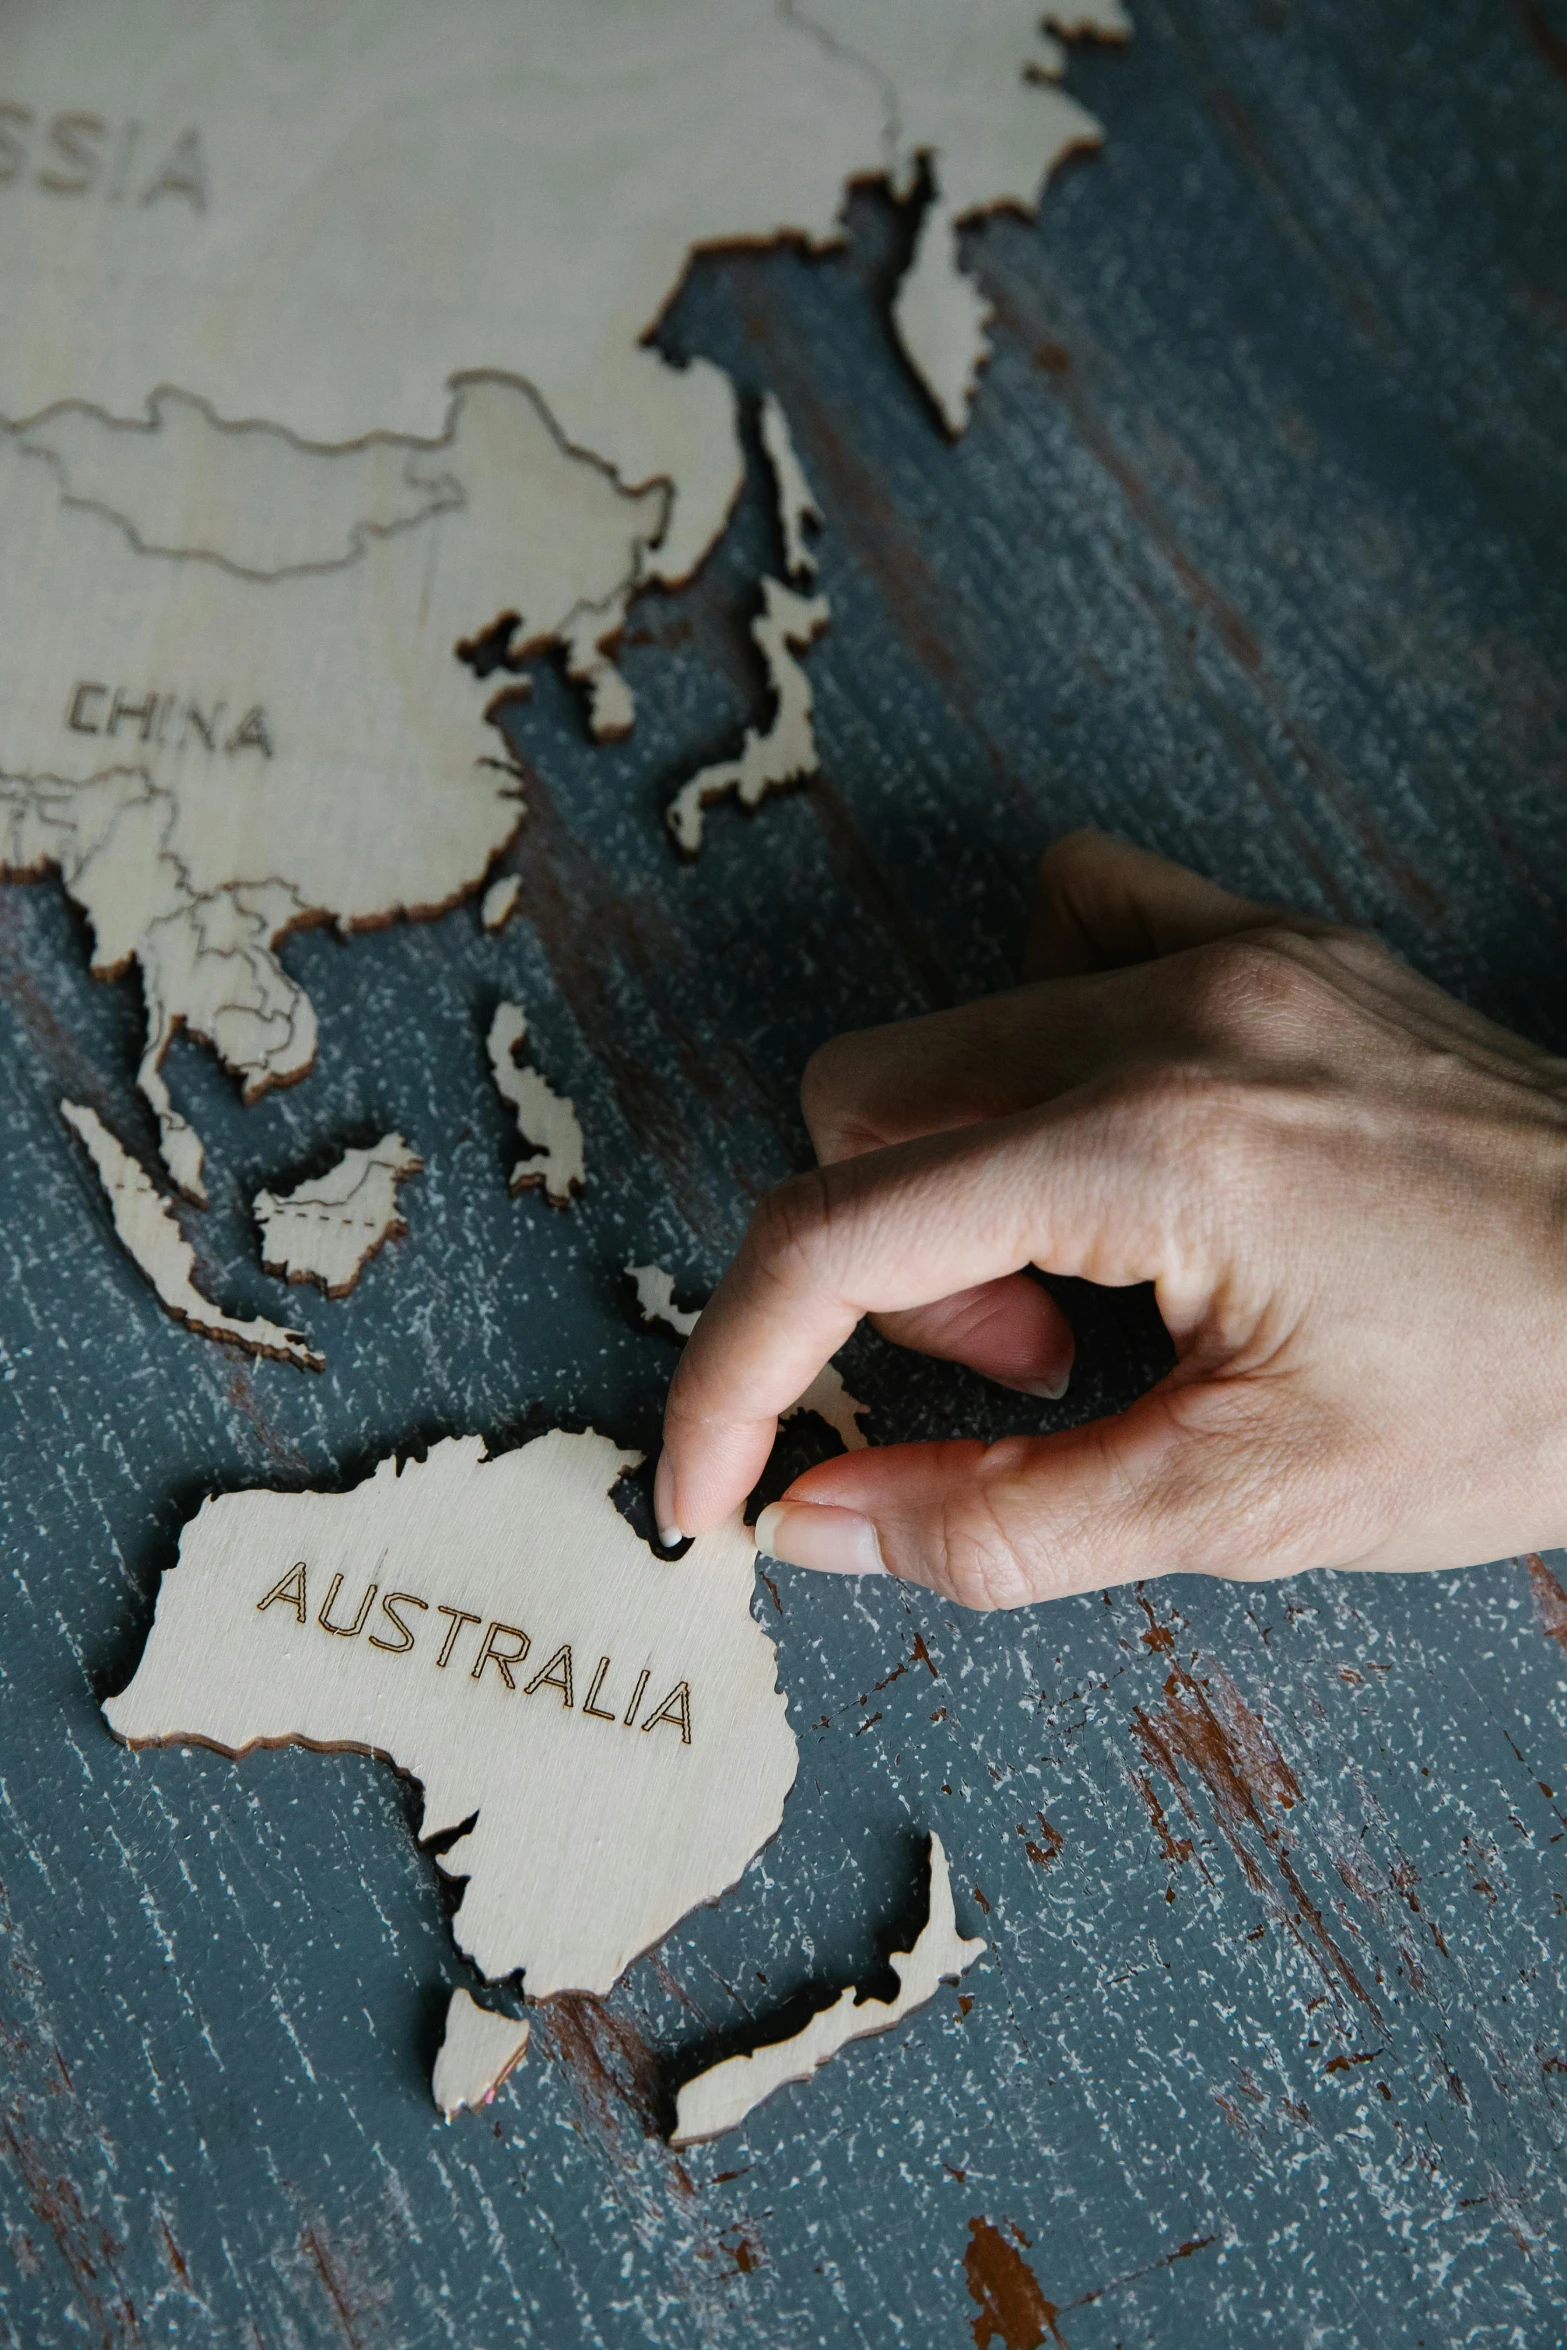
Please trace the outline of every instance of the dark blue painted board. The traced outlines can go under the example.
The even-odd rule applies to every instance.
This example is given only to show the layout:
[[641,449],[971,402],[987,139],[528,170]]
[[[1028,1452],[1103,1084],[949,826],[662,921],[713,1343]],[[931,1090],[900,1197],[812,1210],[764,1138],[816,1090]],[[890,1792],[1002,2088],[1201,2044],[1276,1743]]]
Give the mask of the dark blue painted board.
[[[2,1510],[0,2337],[24,2350],[140,2343],[259,2350],[967,2343],[970,2221],[985,2215],[1037,2280],[1012,2328],[1084,2350],[1554,2346],[1567,2331],[1561,2257],[1567,1798],[1567,1559],[1429,1578],[1148,1586],[996,1620],[778,1570],[760,1587],[803,1757],[782,1833],[731,1897],[688,1920],[610,1999],[543,2014],[515,2087],[483,2118],[436,2124],[426,2075],[456,1960],[443,1889],[394,1774],[355,1757],[120,1752],[96,1708],[132,1669],[182,1518],[215,1486],[351,1482],[385,1451],[465,1428],[509,1439],[556,1419],[652,1444],[672,1349],[635,1323],[619,1268],[653,1255],[705,1288],[764,1188],[804,1156],[797,1072],[823,1035],[1003,984],[1014,968],[1033,852],[1065,824],[1108,823],[1237,884],[1374,922],[1423,969],[1546,1042],[1567,1046],[1563,20],[1547,6],[1353,9],[1183,0],[1142,8],[1133,50],[1073,65],[1110,145],[1063,176],[1038,225],[997,220],[974,243],[998,310],[997,351],[966,442],[947,448],[891,346],[884,303],[910,223],[862,198],[844,257],[711,257],[692,276],[667,337],[782,395],[823,505],[832,630],[812,654],[825,778],[750,822],[716,810],[700,864],[677,866],[658,823],[673,782],[732,743],[759,694],[745,629],[774,539],[760,480],[698,582],[638,607],[626,656],[642,713],[628,745],[598,750],[550,670],[513,736],[534,777],[515,922],[488,939],[471,911],[343,945],[315,932],[286,950],[322,1017],[317,1073],[247,1112],[194,1048],[173,1056],[174,1088],[211,1144],[214,1206],[191,1225],[224,1302],[278,1313],[244,1209],[252,1190],[395,1124],[426,1154],[409,1225],[342,1304],[288,1295],[330,1358],[321,1379],[243,1361],[174,1329],[124,1256],[54,1101],[68,1089],[149,1148],[129,1083],[141,1013],[135,985],[89,981],[81,926],[54,885],[0,891],[0,1506]],[[962,1925],[993,1945],[963,1988],[683,2160],[660,2137],[678,2071],[812,1986],[866,1978],[920,1913],[920,1841],[935,1826],[952,1853]],[[582,1111],[593,1183],[567,1217],[506,1193],[509,1124],[484,1075],[483,1028],[500,993],[527,1003],[541,1062]],[[851,1363],[878,1439],[1030,1425],[1028,1406],[862,1338]],[[1144,1301],[1075,1292],[1083,1358],[1061,1420],[1124,1402],[1161,1360]]]

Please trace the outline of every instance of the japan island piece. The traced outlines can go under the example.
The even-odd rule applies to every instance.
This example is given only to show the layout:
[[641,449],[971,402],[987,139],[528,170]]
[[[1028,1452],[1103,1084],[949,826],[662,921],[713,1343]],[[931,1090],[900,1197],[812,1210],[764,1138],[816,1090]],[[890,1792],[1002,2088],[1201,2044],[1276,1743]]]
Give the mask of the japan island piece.
[[785,412],[775,393],[765,393],[760,410],[760,434],[774,477],[778,518],[783,542],[785,575],[795,584],[809,584],[817,575],[817,557],[807,535],[807,527],[819,530],[823,522],[822,512],[799,460]]
[[[521,686],[477,689],[474,677],[557,644],[601,738],[626,732],[634,705],[613,650],[635,592],[688,579],[725,527],[744,475],[735,386],[711,361],[669,359],[649,341],[697,249],[791,237],[818,251],[842,244],[844,189],[879,173],[900,200],[928,188],[916,249],[893,306],[897,335],[950,431],[961,431],[986,347],[986,305],[959,248],[960,225],[1002,207],[1031,212],[1052,169],[1101,131],[1059,87],[1066,55],[1030,0],[749,0],[445,0],[438,74],[422,0],[338,0],[328,9],[235,0],[54,0],[7,12],[0,140],[0,533],[29,558],[0,572],[0,873],[24,879],[54,868],[91,923],[99,976],[138,965],[147,1016],[139,1076],[179,1189],[203,1197],[203,1143],[171,1099],[162,1064],[179,1028],[207,1042],[253,1098],[313,1066],[317,1017],[278,952],[293,929],[326,918],[346,933],[439,911],[476,886],[523,818],[517,778],[487,721]],[[795,656],[821,624],[821,602],[769,580],[756,630],[779,709],[737,760],[692,781],[672,817],[690,849],[713,791],[759,796],[813,765],[808,689]],[[787,577],[807,581],[811,500],[774,401],[761,424],[779,479]],[[1120,0],[1082,0],[1044,15],[1061,35],[1125,36]]]
[[495,1087],[514,1112],[520,1133],[534,1154],[516,1162],[509,1182],[513,1194],[532,1186],[542,1187],[551,1206],[564,1209],[585,1182],[583,1137],[572,1100],[557,1095],[537,1069],[519,1065],[515,1056],[528,1037],[528,1022],[520,1006],[504,1002],[497,1006],[487,1037],[487,1049]]
[[350,1292],[367,1262],[389,1238],[408,1230],[397,1200],[397,1183],[423,1171],[423,1161],[396,1132],[369,1148],[351,1148],[323,1176],[303,1182],[282,1196],[263,1189],[253,1200],[253,1211],[262,1236],[262,1267],[292,1283],[313,1282],[335,1299]]
[[[805,1412],[819,1417],[838,1434],[846,1449],[866,1449],[868,1442],[858,1421],[871,1407],[850,1393],[834,1363],[826,1364],[804,1393],[778,1416],[785,1421]],[[661,1323],[683,1340],[689,1337],[700,1317],[698,1311],[680,1309],[675,1305],[673,1278],[663,1267],[651,1264],[626,1268],[634,1284],[643,1318],[648,1324]]]
[[137,1160],[121,1144],[90,1108],[62,1099],[61,1114],[86,1147],[111,1210],[117,1236],[171,1317],[195,1332],[256,1354],[318,1371],[324,1367],[324,1357],[312,1348],[303,1334],[259,1318],[246,1320],[227,1315],[194,1285],[195,1251],[180,1229],[171,1205],[158,1191]]
[[529,2022],[500,2014],[477,2003],[464,1988],[454,1991],[448,2007],[442,2043],[434,2067],[431,2086],[434,2101],[448,2123],[463,2109],[475,2110],[488,2103],[525,2056],[530,2036]]
[[986,1948],[985,1940],[958,1934],[946,1856],[939,1837],[932,1833],[929,1850],[930,1882],[928,1920],[909,1952],[892,1954],[890,1962],[900,1988],[891,2001],[859,2000],[852,1985],[791,2038],[730,2059],[689,2081],[678,2093],[676,2125],[669,2142],[678,2150],[737,2127],[756,2107],[786,2083],[803,2081],[851,2041],[885,2032],[932,1998],[942,1981],[961,1976]]
[[718,1898],[777,1829],[798,1762],[771,1642],[752,1615],[756,1551],[737,1514],[675,1561],[659,1559],[615,1507],[613,1487],[639,1460],[596,1434],[553,1431],[491,1459],[478,1437],[444,1440],[422,1460],[385,1459],[366,1482],[345,1493],[237,1492],[208,1500],[185,1528],[135,1677],[103,1710],[113,1732],[129,1745],[201,1743],[235,1756],[281,1743],[372,1752],[423,1784],[422,1839],[462,1830],[436,1864],[464,1888],[452,1927],[457,1943],[491,1981],[523,1969],[528,1996],[607,1992],[623,1969],[695,1906]]
[[[694,858],[703,843],[706,808],[731,794],[746,811],[754,811],[768,794],[810,778],[818,764],[813,720],[814,698],[809,679],[796,654],[806,651],[830,623],[830,607],[825,596],[804,594],[772,577],[762,578],[763,604],[750,632],[761,656],[775,711],[768,726],[747,728],[738,757],[704,767],[681,786],[666,811],[666,822],[680,854]],[[817,561],[803,534],[807,519],[820,523],[820,512],[796,454],[782,406],[771,393],[763,403],[763,440],[774,474],[775,496],[787,567],[792,577],[813,580]]]

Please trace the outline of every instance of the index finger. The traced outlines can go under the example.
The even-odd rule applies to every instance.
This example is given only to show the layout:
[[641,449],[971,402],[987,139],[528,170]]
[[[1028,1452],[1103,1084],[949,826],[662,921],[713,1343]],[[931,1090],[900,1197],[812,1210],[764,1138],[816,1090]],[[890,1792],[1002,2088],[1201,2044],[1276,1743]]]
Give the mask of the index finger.
[[704,1531],[742,1505],[767,1463],[780,1413],[801,1394],[866,1313],[907,1311],[1031,1264],[1116,1285],[1154,1279],[1178,1291],[1202,1286],[1198,1269],[1186,1263],[1200,1219],[1177,1214],[1166,1170],[1179,1159],[1166,1121],[1157,1131],[1127,1102],[1081,1096],[984,1125],[922,1138],[795,1177],[762,1202],[735,1261],[702,1314],[671,1383],[657,1488],[657,1516],[666,1536]]

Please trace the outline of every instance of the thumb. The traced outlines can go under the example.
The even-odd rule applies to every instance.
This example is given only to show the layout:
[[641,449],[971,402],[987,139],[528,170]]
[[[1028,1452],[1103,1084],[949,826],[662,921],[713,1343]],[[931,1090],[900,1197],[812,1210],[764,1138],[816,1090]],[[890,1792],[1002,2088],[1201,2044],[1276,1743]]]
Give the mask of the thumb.
[[1049,1436],[886,1446],[833,1458],[807,1472],[757,1520],[757,1547],[786,1564],[837,1572],[889,1573],[977,1609],[1010,1608],[1177,1571],[1249,1577],[1286,1573],[1313,1562],[1291,1544],[1289,1523],[1309,1522],[1310,1513],[1290,1511],[1278,1470],[1278,1443],[1223,1427],[1218,1390],[1165,1386],[1124,1414]]

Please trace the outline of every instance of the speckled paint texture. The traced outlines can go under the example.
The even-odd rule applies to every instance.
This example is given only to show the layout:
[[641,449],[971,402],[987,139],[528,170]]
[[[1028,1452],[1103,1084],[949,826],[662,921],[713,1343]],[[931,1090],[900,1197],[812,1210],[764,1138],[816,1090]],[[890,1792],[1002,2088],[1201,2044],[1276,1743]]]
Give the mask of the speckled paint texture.
[[[626,745],[595,749],[555,671],[507,721],[530,782],[517,915],[491,937],[474,909],[344,944],[316,931],[284,950],[322,1016],[316,1074],[247,1112],[199,1050],[177,1047],[170,1079],[212,1148],[213,1208],[189,1225],[224,1304],[299,1319],[329,1356],[322,1377],[246,1361],[173,1328],[122,1253],[56,1097],[89,1101],[143,1153],[136,982],[92,983],[83,928],[54,883],[0,889],[0,1598],[0,2339],[19,2350],[692,2350],[1066,2345],[1081,2350],[1552,2350],[1566,2335],[1567,1559],[1428,1577],[1156,1584],[984,1621],[917,1594],[766,1569],[757,1586],[802,1749],[782,1832],[733,1894],[689,1919],[608,1998],[540,2010],[527,2061],[493,2108],[440,2126],[427,2077],[459,1962],[409,1788],[368,1759],[119,1750],[97,1708],[131,1673],[181,1523],[209,1489],[354,1482],[385,1451],[472,1429],[504,1441],[556,1421],[651,1444],[674,1348],[640,1323],[621,1267],[657,1260],[699,1298],[767,1185],[805,1158],[797,1075],[821,1037],[1001,985],[1015,968],[1032,857],[1055,830],[1096,821],[1251,890],[1373,924],[1432,977],[1547,1044],[1567,1049],[1567,20],[1556,0],[1456,5],[1144,0],[1131,50],[1080,56],[1071,84],[1108,125],[1107,149],[1068,168],[1035,224],[999,219],[972,238],[998,345],[967,440],[948,448],[892,346],[885,303],[915,217],[862,195],[842,257],[712,255],[692,274],[664,336],[781,395],[828,524],[820,550],[833,627],[811,654],[824,777],[750,820],[717,808],[698,864],[674,860],[660,814],[680,778],[734,748],[762,693],[747,627],[776,544],[759,450],[733,533],[688,592],[637,606],[625,658],[642,714]],[[929,1830],[951,1854],[960,1926],[991,1946],[961,1987],[683,2158],[663,2142],[683,2073],[877,1966],[919,1920]],[[1069,1398],[1042,1410],[862,1337],[844,1359],[873,1440],[1057,1424],[1125,1402],[1165,1359],[1148,1301],[1063,1287],[1081,1342]],[[340,1305],[265,1280],[244,1203],[396,1128],[427,1161],[394,1239]],[[569,1212],[506,1193],[516,1134],[487,1077],[483,1037],[501,999],[527,1005],[534,1060],[583,1119],[590,1183]],[[795,1422],[787,1462],[831,1440]]]

